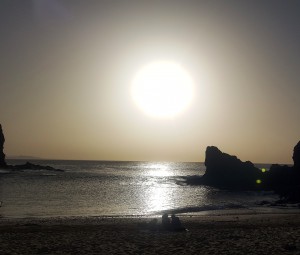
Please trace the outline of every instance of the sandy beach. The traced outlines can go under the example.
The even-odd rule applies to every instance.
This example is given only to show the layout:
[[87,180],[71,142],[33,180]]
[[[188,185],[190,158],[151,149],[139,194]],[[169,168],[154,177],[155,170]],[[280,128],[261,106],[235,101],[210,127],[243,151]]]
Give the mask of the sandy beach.
[[0,254],[131,254],[261,254],[300,254],[300,214],[260,214],[256,215],[235,215],[179,217],[188,231],[184,232],[172,232],[161,229],[159,217],[157,227],[150,224],[151,218],[101,218],[97,217],[81,218],[69,218],[19,219],[0,219]]

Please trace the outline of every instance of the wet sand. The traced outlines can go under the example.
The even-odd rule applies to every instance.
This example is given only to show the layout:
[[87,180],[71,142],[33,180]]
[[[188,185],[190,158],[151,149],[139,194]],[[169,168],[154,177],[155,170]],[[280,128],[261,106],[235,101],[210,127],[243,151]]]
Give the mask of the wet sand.
[[257,215],[235,215],[180,217],[183,224],[189,231],[183,232],[172,232],[161,229],[159,217],[157,226],[149,224],[152,218],[102,218],[98,217],[80,218],[13,219],[0,219],[0,254],[121,254],[240,254],[300,254],[300,214],[261,214]]

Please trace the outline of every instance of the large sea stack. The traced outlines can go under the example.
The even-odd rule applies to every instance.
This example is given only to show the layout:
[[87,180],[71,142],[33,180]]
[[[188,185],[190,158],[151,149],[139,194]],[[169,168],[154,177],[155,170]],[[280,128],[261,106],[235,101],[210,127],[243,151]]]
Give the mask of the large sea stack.
[[300,171],[300,140],[294,148],[293,155],[294,166],[295,170]]
[[210,185],[234,189],[252,189],[257,187],[257,182],[262,179],[262,174],[261,170],[257,168],[249,161],[243,162],[235,156],[224,153],[214,146],[208,146],[206,150],[206,156],[205,161],[206,171],[202,179],[205,184]]
[[5,156],[4,151],[3,153],[4,149],[4,145],[5,139],[2,128],[2,126],[0,123],[0,167],[6,167]]

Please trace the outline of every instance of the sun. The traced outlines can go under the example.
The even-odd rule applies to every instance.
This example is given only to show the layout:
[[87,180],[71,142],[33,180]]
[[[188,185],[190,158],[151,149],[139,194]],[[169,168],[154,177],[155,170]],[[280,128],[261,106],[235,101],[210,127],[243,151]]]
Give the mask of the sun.
[[179,63],[168,61],[157,61],[148,64],[139,70],[134,77],[131,88],[131,95],[134,101],[140,109],[144,111],[148,115],[161,118],[172,118],[185,110],[191,103],[193,96],[194,83],[191,77],[185,69]]

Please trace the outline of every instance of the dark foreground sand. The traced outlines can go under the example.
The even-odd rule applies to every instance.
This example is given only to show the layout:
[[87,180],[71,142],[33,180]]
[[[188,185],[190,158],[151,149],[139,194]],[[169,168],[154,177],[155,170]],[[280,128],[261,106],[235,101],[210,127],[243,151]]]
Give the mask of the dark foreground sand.
[[152,219],[146,218],[65,218],[6,220],[0,218],[0,254],[121,254],[240,254],[300,254],[300,214],[275,215],[267,214],[260,215],[210,216],[188,217],[181,217],[181,221],[189,231],[185,232],[167,232],[155,227],[151,228],[148,223]]

